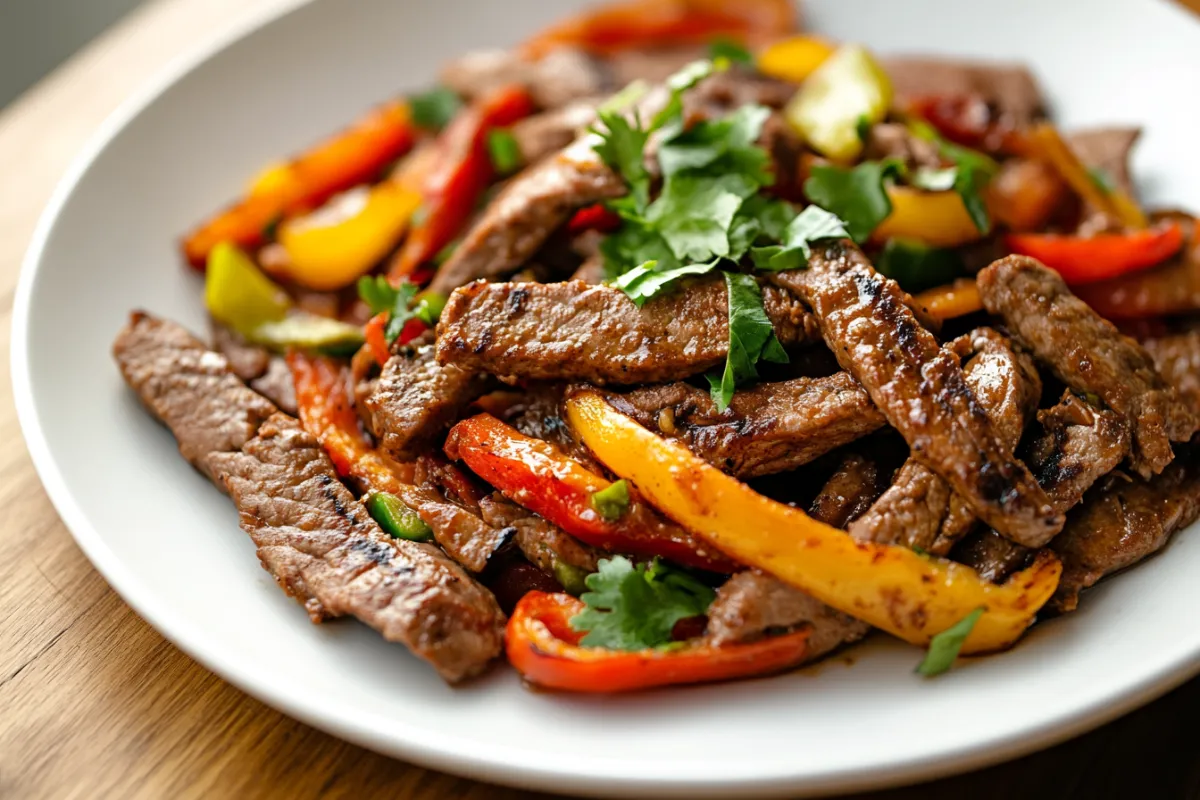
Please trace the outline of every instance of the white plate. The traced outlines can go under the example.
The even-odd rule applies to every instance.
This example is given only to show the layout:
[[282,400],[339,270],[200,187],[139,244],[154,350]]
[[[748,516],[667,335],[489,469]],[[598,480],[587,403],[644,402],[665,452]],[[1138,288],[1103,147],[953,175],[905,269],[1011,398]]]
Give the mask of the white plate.
[[[881,637],[828,664],[774,679],[609,699],[572,698],[527,692],[506,668],[464,689],[449,689],[424,664],[355,623],[313,626],[260,567],[229,503],[178,456],[169,434],[140,409],[109,359],[109,344],[131,308],[142,307],[200,329],[200,282],[179,264],[175,237],[230,198],[257,167],[335,130],[380,99],[427,84],[439,61],[472,47],[509,43],[581,2],[319,0],[184,61],[111,119],[60,185],[30,248],[16,299],[13,358],[17,405],[34,462],[59,512],[95,565],[135,609],[182,649],[247,692],[313,725],[385,753],[476,778],[561,791],[699,796],[829,792],[901,782],[972,768],[1041,747],[1114,717],[1180,683],[1200,666],[1200,630],[1192,617],[1200,602],[1200,540],[1185,534],[1161,557],[1089,593],[1079,613],[1039,628],[1011,653],[969,663],[932,682],[911,674],[919,652]],[[1069,4],[1031,0],[986,6],[942,0],[896,3],[824,0],[808,11],[812,27],[837,37],[860,39],[882,51],[908,49],[1027,59],[1036,66],[1064,123],[1140,122],[1148,128],[1136,160],[1148,200],[1200,208],[1200,159],[1195,158],[1195,87],[1200,86],[1200,24],[1164,1],[1095,0],[1084,13]]]

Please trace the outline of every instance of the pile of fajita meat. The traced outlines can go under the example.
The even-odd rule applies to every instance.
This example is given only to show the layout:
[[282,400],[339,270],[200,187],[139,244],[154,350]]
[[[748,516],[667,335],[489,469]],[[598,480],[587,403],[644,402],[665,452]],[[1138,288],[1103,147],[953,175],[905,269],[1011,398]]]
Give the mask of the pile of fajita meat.
[[[213,260],[208,246],[211,342],[171,322],[137,311],[113,345],[120,371],[149,411],[173,432],[183,456],[231,498],[264,566],[315,622],[351,615],[430,663],[450,683],[481,674],[504,652],[529,681],[553,688],[606,691],[752,675],[807,664],[879,627],[919,644],[958,648],[1002,605],[989,599],[1040,568],[1049,588],[1007,637],[962,653],[1006,647],[1039,613],[1072,611],[1088,586],[1156,552],[1200,514],[1200,449],[1189,444],[1200,425],[1200,332],[1177,307],[1118,327],[1097,312],[1100,282],[1073,293],[1074,279],[1004,245],[1018,225],[993,202],[988,232],[950,245],[981,306],[948,313],[875,267],[887,246],[878,237],[826,234],[803,240],[803,264],[759,269],[749,255],[664,279],[662,289],[635,299],[605,247],[634,216],[619,213],[634,184],[587,131],[614,92],[638,78],[650,88],[613,112],[635,126],[679,98],[680,131],[723,120],[749,105],[766,109],[755,142],[773,178],[760,193],[796,212],[815,205],[803,189],[814,165],[837,164],[797,132],[784,113],[799,85],[748,63],[721,63],[690,84],[662,84],[710,48],[682,36],[671,48],[651,47],[631,34],[629,47],[561,46],[472,54],[447,65],[440,78],[462,107],[440,131],[418,131],[405,146],[409,158],[440,158],[496,90],[521,87],[528,106],[490,146],[493,171],[477,187],[477,205],[450,230],[452,251],[418,221],[372,256],[365,272],[414,287],[394,310],[379,312],[355,285],[307,284],[290,220],[330,202],[331,188],[276,212],[277,233],[225,231],[260,278],[275,281],[284,320],[324,318],[352,343],[338,351],[324,339],[259,338],[212,305]],[[1010,130],[1024,130],[1045,117],[1045,104],[1033,76],[1021,67],[921,58],[880,60],[895,92],[887,109],[862,132],[858,164],[892,163],[905,173],[952,168],[944,153],[904,123],[916,97],[972,98]],[[736,279],[748,281],[784,358],[763,360],[723,398],[716,387],[740,340],[731,306]],[[1126,160],[1137,131],[1101,130],[1064,137],[1083,164],[1104,169],[1124,196],[1134,196]],[[1075,235],[1112,233],[1121,222],[1064,189],[1057,196]],[[787,522],[751,557],[766,525],[747,515],[743,531],[719,521],[725,499]],[[684,133],[650,133],[643,164],[652,199],[671,176],[655,153]],[[849,544],[846,576],[806,555],[832,527]],[[1200,252],[1190,217],[1177,216],[1187,240],[1159,269],[1200,273]],[[973,143],[1000,164],[993,185],[1034,167],[992,139]],[[618,436],[630,459],[641,444],[659,460],[639,472],[595,446]],[[964,625],[935,624],[943,602],[960,587]],[[404,312],[437,295],[446,301],[432,317]],[[1039,219],[1038,230],[1062,233],[1068,223],[1059,213]],[[695,496],[679,498],[658,485],[680,485],[686,472]],[[429,221],[450,189],[421,200]],[[516,146],[508,174],[500,174],[502,145]],[[875,579],[871,561],[903,565]],[[625,430],[630,419],[652,438]]]

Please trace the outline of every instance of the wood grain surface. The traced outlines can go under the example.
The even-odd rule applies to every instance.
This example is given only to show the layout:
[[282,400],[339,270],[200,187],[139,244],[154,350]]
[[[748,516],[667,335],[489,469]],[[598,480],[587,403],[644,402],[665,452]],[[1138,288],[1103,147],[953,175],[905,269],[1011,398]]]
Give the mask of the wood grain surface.
[[[169,644],[121,601],[81,554],[51,506],[24,450],[9,389],[0,396],[0,501],[4,555],[0,560],[0,798],[119,797],[388,797],[410,800],[441,798],[525,798],[542,796],[488,786],[417,768],[341,742],[270,709],[220,680]],[[7,387],[13,288],[35,221],[67,164],[107,114],[149,76],[190,45],[281,0],[164,0],[141,8],[0,115],[0,370]],[[1152,705],[1077,740],[1009,764],[927,785],[869,795],[874,798],[1179,797],[1200,795],[1200,739],[1193,733],[1200,714],[1200,682],[1194,681]]]

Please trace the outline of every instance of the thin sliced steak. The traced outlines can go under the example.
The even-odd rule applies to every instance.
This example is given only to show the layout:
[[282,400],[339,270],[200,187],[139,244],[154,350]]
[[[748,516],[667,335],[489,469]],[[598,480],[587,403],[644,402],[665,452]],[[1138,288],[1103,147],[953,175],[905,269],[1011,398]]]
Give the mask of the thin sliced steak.
[[[481,370],[500,376],[552,380],[581,380],[601,384],[631,384],[679,380],[705,371],[724,361],[728,348],[727,291],[723,280],[713,276],[650,299],[640,308],[619,289],[573,281],[542,285],[475,282],[454,292],[444,309],[438,329],[438,360],[465,370]],[[811,318],[799,303],[781,291],[770,289],[763,292],[764,307],[785,347],[810,339]]]
[[1141,344],[1151,356],[1160,374],[1190,403],[1193,410],[1200,412],[1200,328],[1180,333],[1170,334],[1145,340]]
[[624,393],[608,392],[607,397],[614,406],[648,428],[684,444],[697,455],[726,472],[744,478],[791,470],[882,427],[885,421],[862,388],[845,372],[821,378],[797,378],[781,382],[760,384],[735,392],[729,407],[720,413],[708,392],[682,382],[640,388]]
[[893,56],[882,59],[883,67],[891,79],[894,91],[893,107],[904,113],[911,101],[927,97],[980,97],[1013,124],[1021,126],[1044,114],[1045,102],[1040,87],[1031,72],[1021,64],[923,56]]
[[512,533],[487,523],[479,514],[450,500],[437,488],[427,483],[403,487],[399,497],[408,506],[432,529],[435,539],[451,558],[473,573],[482,572],[488,564],[490,558],[511,539]]
[[487,381],[473,370],[465,370],[453,364],[438,363],[431,333],[425,335],[398,349],[387,362],[371,393],[364,398],[363,403],[370,420],[369,428],[376,433],[382,447],[388,454],[401,461],[414,459],[450,426],[465,408],[486,389]]
[[1076,131],[1066,137],[1066,142],[1084,165],[1090,169],[1099,169],[1119,188],[1131,197],[1135,197],[1135,189],[1132,179],[1130,160],[1131,153],[1141,134],[1141,127],[1108,127]]
[[906,439],[914,457],[945,479],[979,517],[1020,543],[1039,547],[1055,535],[1063,522],[1025,466],[1005,447],[982,405],[968,386],[956,353],[940,347],[932,334],[921,326],[905,302],[907,296],[895,282],[878,274],[856,246],[848,240],[834,240],[814,246],[808,269],[775,273],[771,279],[803,300],[813,311],[826,342],[844,368],[858,380],[887,419]]
[[590,573],[598,570],[598,560],[606,555],[603,551],[586,544],[565,533],[561,529],[539,516],[508,500],[501,493],[495,493],[482,499],[480,506],[484,519],[493,526],[514,531],[516,544],[527,559],[548,575],[555,576],[555,564],[565,564]]
[[597,108],[604,99],[603,97],[581,98],[563,106],[532,115],[513,124],[510,131],[517,144],[522,163],[533,164],[565,148],[578,138],[581,132],[595,121]]
[[235,331],[210,318],[209,325],[212,349],[226,357],[233,372],[246,383],[263,375],[268,369],[271,359],[271,353],[267,348],[248,342]]
[[869,509],[879,496],[883,488],[884,476],[880,474],[878,463],[858,453],[851,452],[842,457],[837,467],[810,504],[809,514],[814,518],[838,528],[844,529]]
[[[891,487],[850,529],[855,539],[916,547],[942,555],[975,525],[975,517],[967,504],[953,492],[946,480],[914,458],[910,458],[900,469]],[[990,328],[979,328],[955,341],[950,347],[961,357],[969,359],[964,368],[967,384],[985,410],[1005,448],[1015,448],[1041,394],[1041,383],[1031,359],[1014,351],[1005,338]]]
[[174,433],[183,457],[210,478],[215,478],[207,461],[212,453],[239,450],[255,435],[260,425],[277,410],[271,402],[249,388],[234,374],[226,357],[211,350],[182,327],[136,311],[114,342],[113,352],[121,373],[149,411]]
[[1162,548],[1173,533],[1191,524],[1200,516],[1200,458],[1195,450],[1187,449],[1159,475],[1148,480],[1125,481],[1114,475],[1110,486],[1095,489],[1072,516],[1063,532],[1051,545],[1063,560],[1063,574],[1053,602],[1060,611],[1071,611],[1077,606],[1079,593],[1107,575],[1138,562]]
[[1172,460],[1171,441],[1188,441],[1200,425],[1200,419],[1158,373],[1149,354],[1133,340],[1125,336],[1071,293],[1060,276],[1029,257],[1011,256],[995,262],[978,274],[978,284],[986,310],[1002,317],[1016,338],[1070,387],[1082,393],[1092,393],[1124,417],[1132,433],[1131,467],[1144,477],[1159,473]]
[[504,619],[493,597],[434,547],[386,537],[340,480],[323,448],[294,419],[276,412],[271,404],[244,386],[229,368],[225,357],[209,350],[180,326],[136,312],[114,343],[114,353],[123,374],[151,413],[170,428],[187,458],[231,495],[239,510],[242,525],[255,542],[261,562],[287,592],[301,601],[314,621],[350,614],[429,661],[447,681],[458,681],[482,671],[501,651]]
[[538,105],[544,108],[557,108],[576,99],[604,93],[613,87],[606,70],[601,63],[584,52],[568,48],[558,48],[539,60],[530,61],[516,51],[484,50],[468,53],[451,61],[440,70],[439,79],[442,84],[468,99],[483,95],[506,85],[519,84],[527,88]]

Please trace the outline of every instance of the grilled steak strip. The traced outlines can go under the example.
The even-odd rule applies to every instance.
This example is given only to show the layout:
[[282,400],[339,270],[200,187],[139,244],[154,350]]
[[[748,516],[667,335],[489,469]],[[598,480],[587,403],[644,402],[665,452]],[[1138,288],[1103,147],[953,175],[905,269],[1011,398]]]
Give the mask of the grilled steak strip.
[[[500,376],[549,380],[581,380],[599,384],[634,384],[678,380],[703,372],[724,361],[728,348],[727,292],[723,279],[711,276],[655,297],[639,307],[619,289],[573,281],[551,284],[518,284],[477,282],[454,291],[443,311],[438,328],[437,360],[467,371],[481,370]],[[799,303],[779,289],[769,288],[763,294],[764,306],[781,342],[786,346],[808,340],[813,332],[811,318]]]
[[[964,501],[955,494],[945,479],[911,456],[899,471],[892,485],[867,512],[851,526],[851,534],[858,540],[901,544],[943,554],[974,525],[975,517]],[[1026,420],[1031,414],[1041,393],[1041,383],[1030,358],[1013,351],[1003,336],[988,328],[980,328],[962,337],[950,346],[961,356],[972,355],[964,368],[967,384],[985,410],[1005,448],[1016,448]]]
[[879,496],[883,488],[884,478],[880,473],[878,463],[858,453],[851,452],[844,455],[834,471],[810,504],[809,515],[832,526],[844,529],[869,509]]
[[481,672],[501,651],[504,619],[493,597],[435,547],[391,538],[384,534],[340,480],[323,448],[293,419],[274,410],[271,404],[242,385],[221,355],[209,350],[179,326],[136,313],[114,343],[114,354],[123,374],[150,411],[173,431],[185,456],[231,495],[239,511],[242,526],[257,545],[260,561],[287,593],[302,602],[314,621],[351,614],[431,663],[447,681],[455,682]]
[[[1058,511],[1065,513],[1079,503],[1088,489],[1100,478],[1118,466],[1129,453],[1129,432],[1122,418],[1113,411],[1096,409],[1067,390],[1057,406],[1037,413],[1044,432],[1030,447],[1029,462],[1041,485],[1047,492]],[[955,558],[973,568],[986,578],[995,582],[1001,581],[1025,565],[1034,551],[1005,539],[994,531],[985,530],[965,540],[955,552]]]
[[1126,481],[1115,475],[1109,486],[1095,490],[1071,518],[1061,534],[1051,545],[1063,560],[1063,573],[1053,602],[1060,611],[1076,609],[1079,593],[1107,575],[1136,563],[1162,548],[1173,533],[1189,525],[1200,516],[1200,460],[1195,449],[1185,449],[1160,475],[1146,480]]
[[487,386],[486,379],[475,371],[437,362],[432,332],[426,334],[395,351],[385,366],[372,391],[363,398],[363,406],[370,421],[369,427],[379,439],[381,447],[394,458],[403,461],[413,460],[438,437]]
[[611,392],[605,395],[615,407],[648,428],[680,442],[706,461],[733,475],[744,478],[791,470],[880,428],[885,422],[863,389],[845,372],[821,378],[798,378],[780,382],[761,384],[736,392],[727,410],[719,412],[709,393],[682,382],[640,388],[623,393]]
[[1005,447],[979,401],[967,384],[956,353],[940,347],[932,334],[920,326],[905,302],[906,296],[896,283],[878,274],[856,246],[848,240],[835,240],[815,245],[808,269],[775,273],[771,279],[803,300],[813,311],[826,342],[844,368],[855,377],[887,419],[909,443],[913,456],[945,479],[979,517],[1023,545],[1041,546],[1059,531],[1063,521],[1024,465]]
[[1070,387],[1082,393],[1094,393],[1109,407],[1123,416],[1132,433],[1131,467],[1144,477],[1159,473],[1172,459],[1171,441],[1187,441],[1200,425],[1197,416],[1158,373],[1148,353],[1071,293],[1059,275],[1029,257],[1011,256],[997,261],[979,273],[978,283],[985,307],[991,313],[1000,315],[1018,340]]
[[501,493],[495,493],[482,499],[480,507],[484,519],[494,527],[514,530],[516,544],[526,558],[549,575],[555,576],[555,563],[563,563],[592,573],[598,570],[598,560],[606,555],[603,551],[581,542],[541,517],[508,500]]
[[1151,356],[1159,372],[1190,404],[1194,410],[1200,409],[1200,328],[1180,333],[1170,334],[1145,340],[1141,344]]
[[891,56],[883,59],[883,66],[894,87],[893,107],[906,114],[908,104],[915,100],[932,97],[972,96],[981,98],[1003,121],[1019,126],[1026,125],[1043,113],[1045,105],[1041,90],[1034,76],[1024,65],[929,56]]

